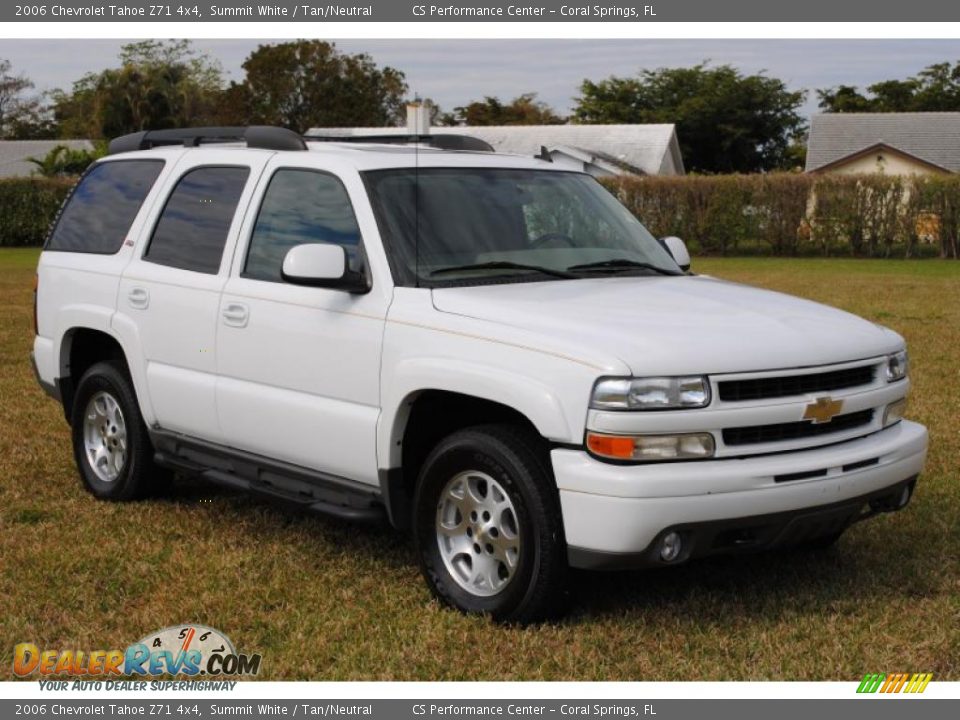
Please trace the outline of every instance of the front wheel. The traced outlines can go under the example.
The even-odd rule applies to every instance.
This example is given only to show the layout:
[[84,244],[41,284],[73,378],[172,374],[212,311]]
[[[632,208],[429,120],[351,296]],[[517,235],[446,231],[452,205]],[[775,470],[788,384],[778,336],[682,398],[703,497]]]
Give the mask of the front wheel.
[[433,450],[422,468],[415,497],[415,535],[422,571],[434,594],[442,601],[467,613],[488,613],[496,619],[511,622],[533,622],[557,614],[565,597],[566,558],[560,510],[555,486],[542,440],[531,432],[509,426],[492,425],[466,429],[450,435]]

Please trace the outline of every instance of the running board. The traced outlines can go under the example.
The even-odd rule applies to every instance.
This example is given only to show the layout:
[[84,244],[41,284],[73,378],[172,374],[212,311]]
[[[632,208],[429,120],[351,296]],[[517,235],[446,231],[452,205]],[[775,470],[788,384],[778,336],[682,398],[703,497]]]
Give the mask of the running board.
[[154,461],[160,466],[185,474],[198,476],[220,485],[295,506],[305,510],[350,521],[379,522],[386,518],[379,488],[354,481],[271,460],[252,454],[161,431],[151,431],[150,435],[155,449]]

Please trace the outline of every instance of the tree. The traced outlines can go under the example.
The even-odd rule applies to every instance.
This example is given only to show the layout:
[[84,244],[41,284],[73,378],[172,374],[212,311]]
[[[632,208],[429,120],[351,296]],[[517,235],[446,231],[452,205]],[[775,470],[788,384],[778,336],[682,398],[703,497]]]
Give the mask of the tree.
[[102,150],[92,150],[73,148],[63,145],[58,145],[53,148],[42,158],[26,158],[38,168],[34,172],[45,177],[65,177],[81,175],[91,163],[103,155]]
[[37,139],[53,137],[55,131],[48,111],[39,97],[30,97],[25,94],[35,86],[24,74],[12,74],[12,65],[8,60],[0,59],[0,139]]
[[7,129],[13,116],[17,114],[20,105],[23,101],[23,92],[33,87],[33,83],[23,74],[15,75],[11,73],[12,65],[8,60],[0,59],[0,136],[6,137]]
[[921,108],[925,111],[960,111],[960,60],[951,67],[949,62],[940,63],[929,66],[920,72],[913,80],[917,85],[914,95],[915,107]]
[[119,55],[120,67],[86,75],[75,83],[70,93],[57,92],[54,96],[54,112],[63,137],[109,138],[135,131],[209,124],[218,108],[222,85],[222,73],[219,65],[203,54],[198,54],[188,40],[162,41],[149,40],[124,45]]
[[59,130],[51,109],[44,96],[29,98],[18,104],[15,112],[11,114],[2,135],[5,139],[14,140],[52,139],[59,137]]
[[855,86],[841,85],[835,88],[817,90],[819,101],[819,107],[829,112],[872,112],[871,101],[862,95]]
[[872,84],[866,88],[866,94],[860,92],[857,87],[845,85],[817,90],[820,108],[826,112],[834,113],[851,112],[915,112],[960,111],[960,61],[952,65],[948,62],[930,65],[912,77],[902,80],[888,80]]
[[554,110],[544,102],[536,100],[536,93],[525,93],[505,104],[496,97],[486,96],[483,101],[472,102],[465,106],[455,107],[453,113],[443,115],[444,124],[452,125],[488,126],[493,125],[551,125],[566,124],[566,119],[556,114]]
[[574,115],[575,121],[581,123],[675,123],[686,169],[700,172],[751,172],[772,170],[790,163],[789,147],[803,134],[804,121],[797,111],[805,97],[804,91],[790,92],[781,80],[760,74],[745,76],[730,65],[711,67],[705,62],[689,68],[664,68],[643,71],[636,77],[621,78],[612,77],[596,83],[586,79],[582,84]]
[[401,124],[405,118],[404,98],[407,88],[404,73],[390,67],[379,68],[368,54],[346,54],[337,50],[335,44],[317,40],[302,40],[271,45],[261,45],[242,63],[246,78],[240,83],[232,83],[223,96],[221,117],[223,121],[238,124],[260,124],[279,125],[302,133],[313,127],[358,126],[386,126]]

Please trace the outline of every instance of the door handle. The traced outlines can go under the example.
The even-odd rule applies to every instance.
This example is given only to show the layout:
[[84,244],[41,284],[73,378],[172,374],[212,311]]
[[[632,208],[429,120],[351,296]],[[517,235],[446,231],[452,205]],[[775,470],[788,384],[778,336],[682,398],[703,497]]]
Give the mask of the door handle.
[[227,325],[241,328],[246,326],[249,318],[249,311],[247,306],[241,303],[231,302],[225,305],[222,311],[222,316]]
[[128,301],[131,306],[138,309],[146,309],[149,304],[149,293],[147,289],[142,287],[133,287],[128,294]]

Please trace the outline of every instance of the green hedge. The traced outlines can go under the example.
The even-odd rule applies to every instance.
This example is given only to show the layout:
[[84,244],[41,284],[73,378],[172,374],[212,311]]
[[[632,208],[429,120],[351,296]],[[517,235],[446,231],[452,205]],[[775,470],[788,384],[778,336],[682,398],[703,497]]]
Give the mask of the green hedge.
[[43,244],[50,224],[75,181],[70,179],[33,177],[5,179],[0,180],[0,247],[39,246]]
[[960,227],[960,176],[903,177],[879,175],[813,175],[777,173],[762,175],[659,177],[620,177],[603,181],[656,236],[675,235],[685,239],[696,253],[708,255],[741,255],[893,257],[935,256],[957,258]]
[[[924,177],[813,175],[780,173],[761,175],[650,177],[624,176],[603,181],[656,236],[676,235],[684,239],[695,253],[706,255],[740,255],[894,257],[935,256],[957,258],[960,253],[960,175]],[[0,180],[0,247],[38,246],[75,180],[35,177]]]

